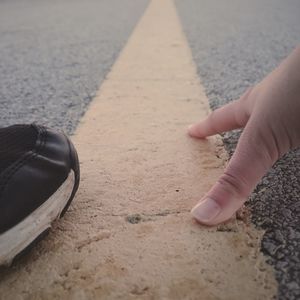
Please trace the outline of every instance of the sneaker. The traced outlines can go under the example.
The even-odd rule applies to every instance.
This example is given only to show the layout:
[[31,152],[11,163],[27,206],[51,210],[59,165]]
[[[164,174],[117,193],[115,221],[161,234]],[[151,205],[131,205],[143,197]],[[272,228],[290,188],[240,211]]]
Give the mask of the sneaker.
[[29,249],[49,231],[52,222],[58,218],[63,216],[70,204],[79,186],[80,175],[78,158],[75,148],[69,139],[63,134],[35,124],[33,125],[17,125],[4,128],[0,128],[0,265],[10,265],[15,258]]

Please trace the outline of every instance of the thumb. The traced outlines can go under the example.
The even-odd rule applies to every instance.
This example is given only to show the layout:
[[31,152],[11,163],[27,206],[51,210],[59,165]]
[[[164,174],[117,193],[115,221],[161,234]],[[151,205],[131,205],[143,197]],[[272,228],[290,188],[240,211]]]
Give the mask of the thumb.
[[236,150],[223,174],[212,188],[196,206],[191,211],[193,216],[199,222],[208,225],[215,225],[227,220],[241,207],[253,190],[258,182],[271,167],[275,161],[279,158],[276,140],[272,134],[269,134],[268,128],[262,121],[258,122],[257,118],[250,118],[239,140]]

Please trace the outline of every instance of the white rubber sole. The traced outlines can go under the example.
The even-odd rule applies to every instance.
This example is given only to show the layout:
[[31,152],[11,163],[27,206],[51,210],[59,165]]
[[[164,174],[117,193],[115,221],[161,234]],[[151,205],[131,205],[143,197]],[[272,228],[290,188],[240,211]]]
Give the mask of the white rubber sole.
[[9,266],[17,255],[28,246],[38,237],[50,227],[52,222],[60,217],[61,213],[67,204],[71,196],[75,183],[75,175],[73,170],[71,170],[68,177],[65,181],[52,196],[32,213],[18,224],[4,233],[0,235],[0,265],[5,265]]

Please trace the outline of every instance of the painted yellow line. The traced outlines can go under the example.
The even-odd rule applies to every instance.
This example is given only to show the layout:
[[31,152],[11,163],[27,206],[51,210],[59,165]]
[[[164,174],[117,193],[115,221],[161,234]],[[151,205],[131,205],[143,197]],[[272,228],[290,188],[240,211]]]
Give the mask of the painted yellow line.
[[20,268],[19,272],[10,273],[0,284],[0,295],[6,299],[15,298],[23,293],[29,298],[92,299],[271,299],[276,289],[271,271],[264,263],[259,252],[259,233],[243,222],[234,220],[228,225],[209,229],[196,224],[191,218],[189,210],[214,182],[221,173],[224,163],[217,153],[225,154],[214,138],[207,141],[196,141],[186,136],[186,129],[189,124],[204,117],[209,112],[207,99],[197,76],[194,63],[172,0],[153,0],[142,18],[83,119],[73,139],[77,146],[81,160],[82,178],[81,188],[76,199],[65,219],[57,224],[56,230],[27,260]]

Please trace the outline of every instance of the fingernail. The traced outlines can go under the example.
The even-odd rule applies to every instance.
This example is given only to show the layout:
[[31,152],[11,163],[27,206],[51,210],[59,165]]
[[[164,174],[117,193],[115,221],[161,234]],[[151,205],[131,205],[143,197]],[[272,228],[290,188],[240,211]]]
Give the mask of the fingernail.
[[221,212],[221,208],[216,201],[210,198],[207,198],[203,201],[202,201],[193,208],[191,212],[194,217],[199,221],[202,222],[206,222],[211,221]]

